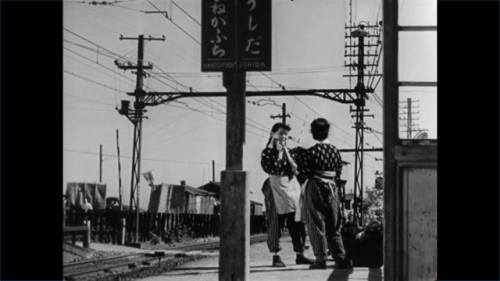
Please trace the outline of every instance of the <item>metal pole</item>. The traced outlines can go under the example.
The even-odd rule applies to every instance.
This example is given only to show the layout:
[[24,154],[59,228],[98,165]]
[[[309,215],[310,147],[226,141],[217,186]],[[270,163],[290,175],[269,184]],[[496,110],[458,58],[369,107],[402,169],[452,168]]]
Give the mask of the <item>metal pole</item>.
[[286,103],[283,103],[282,110],[282,116],[283,124],[286,124]]
[[[136,100],[137,104],[136,109],[138,133],[137,156],[137,163],[136,186],[136,209],[135,240],[136,243],[139,242],[139,216],[140,194],[140,175],[141,153],[142,131],[142,120],[143,108],[142,104],[143,100],[143,96],[136,96]],[[136,88],[137,91],[142,91],[143,77],[143,69],[144,47],[144,35],[139,35],[138,50],[138,54]]]
[[408,98],[407,101],[407,137],[409,139],[413,138],[412,137],[412,118],[411,109],[412,111],[411,102],[411,98]]
[[212,164],[213,178],[213,182],[215,182],[215,162],[216,161],[212,160]]
[[99,165],[99,181],[101,184],[102,180],[102,144],[100,144]]
[[118,168],[119,186],[119,210],[121,214],[122,208],[122,194],[123,190],[121,179],[121,168],[120,157],[119,138],[119,131],[117,130],[116,129],[117,146],[118,164]]
[[[360,115],[360,122],[362,127],[360,129],[360,147],[359,147],[361,155],[360,156],[360,161],[359,165],[360,173],[360,195],[361,211],[360,224],[363,225],[364,210],[363,207],[363,183],[364,149],[364,99],[362,105],[359,109],[361,110]],[[364,36],[360,36],[358,40],[360,48],[359,53],[359,61],[358,63],[360,71],[359,72],[360,74],[358,82],[359,91],[358,98],[362,98],[365,96],[364,73]]]

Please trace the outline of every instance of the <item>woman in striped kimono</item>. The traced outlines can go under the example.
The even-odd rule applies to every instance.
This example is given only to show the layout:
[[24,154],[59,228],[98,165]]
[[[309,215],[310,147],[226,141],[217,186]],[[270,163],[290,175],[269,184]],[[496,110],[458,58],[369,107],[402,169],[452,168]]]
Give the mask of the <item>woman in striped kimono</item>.
[[286,219],[286,224],[292,239],[293,248],[296,253],[296,264],[311,264],[314,262],[304,257],[304,238],[305,230],[303,221],[304,219],[304,212],[300,212],[299,206],[300,186],[295,176],[297,173],[297,166],[294,159],[298,149],[289,150],[286,146],[286,140],[290,127],[282,123],[278,123],[273,126],[270,138],[266,146],[261,155],[261,165],[264,171],[269,174],[269,178],[265,181],[262,189],[265,199],[266,212],[269,224],[267,244],[270,252],[274,253],[272,266],[277,267],[285,267],[284,263],[281,259],[279,255],[281,248],[279,241],[281,234],[281,230],[284,226]]
[[317,143],[299,156],[297,160],[299,174],[307,179],[303,191],[303,195],[306,212],[306,220],[309,232],[309,236],[316,259],[315,264],[311,265],[310,269],[326,269],[326,260],[328,249],[334,259],[336,268],[352,268],[351,261],[347,258],[340,233],[341,221],[343,214],[336,189],[336,181],[340,176],[342,166],[340,154],[334,145],[328,142],[328,138],[330,125],[324,118],[318,118],[311,123],[311,131],[313,138]]

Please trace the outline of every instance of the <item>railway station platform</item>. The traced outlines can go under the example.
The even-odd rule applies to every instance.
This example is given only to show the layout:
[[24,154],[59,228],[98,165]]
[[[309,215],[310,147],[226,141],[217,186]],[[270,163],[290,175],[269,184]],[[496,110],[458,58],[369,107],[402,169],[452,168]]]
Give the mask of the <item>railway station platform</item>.
[[[352,270],[339,270],[333,269],[334,263],[331,259],[327,261],[327,269],[323,270],[310,270],[307,265],[295,265],[295,254],[292,249],[291,238],[285,235],[282,239],[282,251],[280,255],[286,266],[285,268],[275,268],[271,266],[272,260],[272,255],[268,251],[267,246],[265,242],[258,243],[251,245],[250,262],[250,280],[266,280],[303,281],[307,280],[350,281],[383,281],[383,269],[355,268]],[[154,276],[141,279],[143,281],[189,281],[193,280],[214,281],[218,281],[218,252],[213,252],[209,257],[182,265],[169,272],[166,272],[158,276]],[[315,258],[311,248],[304,253],[308,258]]]

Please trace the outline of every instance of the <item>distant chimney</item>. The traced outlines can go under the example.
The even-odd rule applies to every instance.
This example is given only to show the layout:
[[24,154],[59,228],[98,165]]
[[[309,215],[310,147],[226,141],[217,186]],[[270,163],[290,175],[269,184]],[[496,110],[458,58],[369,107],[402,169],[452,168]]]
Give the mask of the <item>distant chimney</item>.
[[185,180],[181,180],[181,182],[180,182],[182,186],[185,186],[186,185],[186,181]]

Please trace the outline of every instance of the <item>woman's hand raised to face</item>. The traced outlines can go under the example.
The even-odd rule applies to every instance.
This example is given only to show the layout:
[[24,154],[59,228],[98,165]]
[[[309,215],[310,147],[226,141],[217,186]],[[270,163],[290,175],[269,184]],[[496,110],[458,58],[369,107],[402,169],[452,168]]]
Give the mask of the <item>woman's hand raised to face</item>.
[[284,149],[285,147],[282,143],[282,142],[277,139],[274,139],[274,140],[276,143],[276,148],[280,151]]

